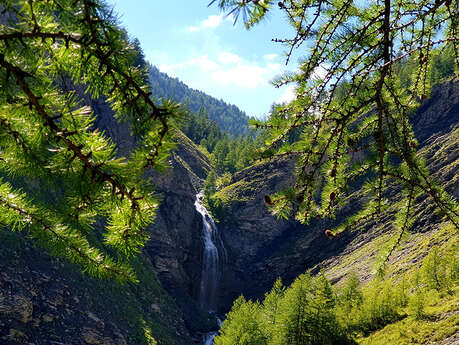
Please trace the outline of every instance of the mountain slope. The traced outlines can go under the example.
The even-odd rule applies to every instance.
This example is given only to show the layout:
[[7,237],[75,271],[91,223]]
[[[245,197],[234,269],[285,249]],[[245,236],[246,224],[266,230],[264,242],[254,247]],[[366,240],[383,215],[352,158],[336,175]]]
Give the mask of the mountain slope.
[[[376,253],[387,240],[395,237],[391,225],[392,218],[390,214],[379,221],[371,221],[352,231],[344,233],[331,241],[324,235],[324,230],[332,227],[337,223],[326,220],[314,220],[306,227],[294,221],[278,220],[271,216],[263,203],[264,195],[272,193],[292,181],[293,161],[280,160],[250,167],[234,175],[231,183],[215,195],[222,200],[226,215],[219,225],[229,254],[232,258],[225,269],[225,288],[222,292],[223,308],[228,308],[233,300],[242,293],[249,298],[261,298],[271,287],[279,276],[288,285],[299,275],[309,269],[316,273],[322,268],[327,270],[330,278],[336,282],[343,278],[350,271],[357,271],[363,280],[369,280],[377,257]],[[459,197],[459,185],[457,170],[458,156],[459,81],[456,80],[436,87],[432,92],[432,98],[424,102],[413,119],[415,134],[420,140],[421,152],[428,159],[429,167],[438,180],[446,184],[449,192],[457,198]],[[441,227],[442,219],[437,213],[433,212],[433,206],[429,199],[417,200],[416,220],[413,229],[414,234],[434,232]],[[358,254],[357,250],[368,244],[373,247],[373,251],[363,250]],[[342,217],[352,212],[351,207],[343,211]]]
[[157,98],[169,98],[175,101],[183,104],[189,107],[192,112],[197,112],[201,107],[208,111],[211,120],[215,120],[220,127],[231,135],[238,136],[248,133],[248,123],[249,117],[235,105],[230,105],[223,101],[210,96],[201,91],[196,90],[189,87],[178,79],[169,77],[166,73],[161,72],[155,67],[149,64],[149,80],[151,87],[152,95]]

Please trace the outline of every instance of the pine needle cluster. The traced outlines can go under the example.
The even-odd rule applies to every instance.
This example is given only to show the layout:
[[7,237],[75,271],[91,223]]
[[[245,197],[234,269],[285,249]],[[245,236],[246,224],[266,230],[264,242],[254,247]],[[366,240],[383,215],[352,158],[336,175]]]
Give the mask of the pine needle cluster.
[[[457,77],[459,69],[459,1],[455,0],[383,0],[379,1],[323,0],[246,1],[222,0],[217,4],[229,13],[245,10],[249,16],[245,22],[248,27],[261,20],[274,5],[278,6],[287,18],[295,33],[293,38],[274,39],[287,47],[286,57],[287,63],[296,49],[305,55],[297,71],[273,81],[276,87],[291,83],[296,84],[296,99],[288,104],[277,108],[276,114],[267,121],[253,121],[254,127],[270,129],[270,137],[261,153],[261,158],[270,159],[287,156],[297,160],[296,182],[292,187],[270,197],[270,207],[273,213],[285,217],[293,216],[304,224],[314,217],[335,217],[338,211],[357,197],[365,201],[365,205],[334,230],[335,235],[364,221],[378,218],[395,202],[400,203],[400,198],[392,196],[391,190],[401,190],[404,206],[399,208],[394,223],[401,233],[395,245],[399,243],[404,232],[410,227],[416,198],[421,194],[426,194],[448,219],[459,229],[459,206],[430,175],[425,162],[417,153],[417,142],[409,119],[422,102],[428,98],[434,76],[431,67],[443,53],[449,52],[453,58]],[[293,133],[296,140],[290,140]]]
[[[96,276],[115,277],[121,280],[131,280],[135,278],[128,262],[130,256],[138,252],[148,239],[146,228],[154,219],[159,202],[145,176],[145,170],[164,168],[170,150],[173,146],[171,139],[176,120],[182,112],[178,105],[166,101],[160,105],[152,99],[146,84],[146,71],[135,64],[138,52],[108,6],[98,0],[52,0],[42,1],[22,0],[5,0],[0,7],[5,22],[0,25],[0,172],[0,225],[19,231],[23,230],[58,255],[68,258]],[[95,127],[96,116],[83,100],[88,97],[105,99],[113,110],[118,121],[131,129],[137,144],[128,158],[117,155],[118,146],[105,134]],[[100,235],[95,222],[107,224],[102,232],[103,246],[94,245],[92,238]]]

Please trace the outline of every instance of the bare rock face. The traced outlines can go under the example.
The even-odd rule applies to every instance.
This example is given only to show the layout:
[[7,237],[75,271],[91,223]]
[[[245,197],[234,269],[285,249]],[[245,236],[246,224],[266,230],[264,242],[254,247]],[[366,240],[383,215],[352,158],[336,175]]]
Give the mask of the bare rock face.
[[445,134],[451,132],[458,127],[459,109],[459,78],[433,87],[430,98],[423,102],[412,120],[414,130],[416,138],[422,145],[426,145],[431,142],[434,138],[440,134]]
[[[200,230],[202,226],[202,221],[194,206],[196,196],[203,183],[202,179],[195,173],[178,153],[174,152],[171,159],[171,167],[165,174],[153,174],[153,180],[157,187],[157,191],[162,197],[160,208],[154,223],[150,228],[151,237],[146,247],[146,253],[150,255],[159,278],[166,288],[174,289],[181,288],[191,296],[195,296],[196,282],[199,281],[201,248]],[[200,156],[193,157],[189,147],[179,144],[177,151],[184,152],[192,157],[189,162],[193,164],[199,163]]]
[[[201,242],[200,235],[202,223],[201,217],[194,208],[195,196],[203,185],[203,181],[212,167],[207,157],[199,151],[192,141],[178,130],[176,136],[177,148],[172,152],[169,163],[170,167],[162,174],[150,170],[147,174],[155,186],[157,192],[162,198],[159,211],[154,222],[149,228],[150,240],[147,244],[145,251],[150,257],[159,278],[166,288],[172,291],[182,288],[184,294],[195,297],[200,271]],[[119,145],[119,156],[128,156],[134,150],[136,143],[136,138],[131,135],[128,126],[117,122],[110,107],[102,100],[93,100],[88,98],[87,102],[98,115],[95,126],[106,133]]]
[[223,211],[223,217],[217,225],[220,231],[227,252],[223,272],[222,283],[224,287],[220,291],[221,310],[224,311],[231,307],[233,301],[242,293],[249,298],[257,295],[259,281],[264,279],[265,272],[254,271],[254,266],[264,257],[281,246],[290,235],[296,232],[299,224],[295,222],[273,217],[263,203],[264,196],[287,186],[292,180],[292,171],[295,163],[291,160],[280,160],[280,161],[257,165],[235,174],[232,179],[232,184],[219,192],[222,197],[230,197],[231,202],[224,202]]
[[158,283],[155,277],[154,268],[146,254],[140,256],[136,271],[141,282],[137,284],[123,285],[113,281],[106,281],[86,276],[77,268],[67,262],[50,256],[32,242],[18,234],[4,229],[0,229],[0,313],[0,345],[21,345],[28,344],[43,345],[54,344],[76,345],[99,344],[108,345],[149,344],[149,337],[154,336],[160,344],[177,345],[188,345],[193,337],[186,328],[182,313],[174,301]]
[[[203,186],[207,174],[213,169],[209,160],[196,146],[192,141],[181,132],[177,130],[175,134],[176,147],[170,156],[169,168],[164,172],[147,171],[147,176],[155,186],[156,191],[162,198],[159,210],[153,224],[149,227],[150,239],[145,247],[144,251],[153,265],[156,274],[162,285],[174,298],[183,311],[186,324],[194,332],[199,326],[201,313],[196,304],[198,296],[202,257],[202,241],[201,237],[202,221],[201,216],[196,212],[194,204],[197,194]],[[131,135],[128,126],[119,123],[114,119],[113,112],[106,103],[100,100],[87,99],[88,103],[98,115],[95,126],[109,135],[120,147],[119,154],[123,156],[129,156],[136,144],[136,138]]]
[[83,339],[86,344],[101,345],[128,345],[123,335],[116,329],[106,329],[102,324],[102,327],[99,326],[98,328],[85,327],[82,332],[81,335]]
[[0,293],[0,314],[10,318],[14,319],[23,323],[27,323],[32,320],[33,308],[32,300],[27,297],[19,295],[4,295]]
[[103,344],[104,342],[103,335],[96,330],[94,329],[89,328],[85,328],[82,333],[82,337],[84,341],[88,344]]

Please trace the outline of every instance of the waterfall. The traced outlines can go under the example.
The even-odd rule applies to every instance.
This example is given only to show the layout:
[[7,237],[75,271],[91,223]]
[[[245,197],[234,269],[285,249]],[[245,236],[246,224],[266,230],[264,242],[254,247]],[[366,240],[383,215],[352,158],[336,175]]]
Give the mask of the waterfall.
[[204,345],[212,345],[213,343],[214,337],[219,333],[217,332],[212,332],[205,334],[203,338],[204,338]]
[[[214,331],[215,332],[210,332],[205,334],[203,337],[203,341],[204,345],[212,345],[213,343],[214,338],[218,335],[218,332]],[[222,323],[222,321],[217,317],[218,326],[221,327]]]
[[[202,203],[203,195],[203,190],[196,195],[195,207],[197,212],[201,214],[203,223],[202,233],[203,245],[203,260],[201,276],[199,300],[200,306],[201,308],[210,312],[217,312],[217,298],[218,286],[221,274],[221,254],[224,256],[224,248],[216,226],[212,218]],[[217,332],[210,332],[203,336],[204,345],[212,345]],[[221,251],[219,254],[219,247]]]

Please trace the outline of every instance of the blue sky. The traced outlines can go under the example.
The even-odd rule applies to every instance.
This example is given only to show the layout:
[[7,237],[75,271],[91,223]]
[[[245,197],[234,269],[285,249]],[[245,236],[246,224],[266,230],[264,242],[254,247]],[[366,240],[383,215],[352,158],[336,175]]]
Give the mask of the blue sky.
[[173,77],[177,77],[189,86],[203,91],[215,97],[236,105],[249,115],[260,117],[267,113],[273,102],[289,100],[293,93],[293,85],[277,89],[269,83],[273,78],[289,70],[295,70],[297,66],[296,57],[289,65],[285,67],[285,48],[281,44],[272,42],[271,38],[284,38],[291,37],[292,33],[285,18],[277,10],[270,13],[269,17],[257,26],[247,31],[239,20],[235,27],[232,18],[224,16],[215,5],[207,8],[208,0],[109,0],[119,15],[121,23],[128,31],[131,36],[139,39],[148,61]]

